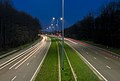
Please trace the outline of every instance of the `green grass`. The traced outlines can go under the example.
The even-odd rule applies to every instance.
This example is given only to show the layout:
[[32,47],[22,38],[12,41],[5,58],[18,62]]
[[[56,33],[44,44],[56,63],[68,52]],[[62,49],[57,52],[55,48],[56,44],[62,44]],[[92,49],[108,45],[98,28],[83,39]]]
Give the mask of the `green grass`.
[[58,52],[56,42],[57,41],[53,38],[51,38],[51,43],[52,41],[50,48],[46,57],[40,70],[35,80],[36,81],[58,81]]
[[[40,70],[35,80],[36,81],[58,81],[58,52],[57,47],[56,40],[55,38],[51,38],[51,43],[52,41],[50,48],[46,57]],[[67,53],[67,55],[75,72],[75,73],[77,76],[77,80],[80,81],[101,81],[98,78],[93,72],[84,62],[72,48],[66,44],[65,45],[65,49]],[[60,54],[60,60],[61,74],[61,78],[62,80],[60,81],[74,81],[74,78],[71,70],[66,57],[65,55],[64,62],[64,70],[62,70],[62,48],[60,43],[61,41],[59,40],[57,41],[58,43]]]
[[66,44],[65,45],[65,49],[67,53],[68,57],[75,72],[77,76],[77,80],[80,81],[100,81],[98,78],[92,71],[83,61],[84,60],[81,60],[77,53],[70,47]]
[[74,81],[74,78],[69,65],[67,59],[65,55],[64,60],[64,70],[62,70],[62,47],[60,43],[58,43],[59,48],[60,52],[60,61],[61,65],[60,63],[61,67],[61,81]]

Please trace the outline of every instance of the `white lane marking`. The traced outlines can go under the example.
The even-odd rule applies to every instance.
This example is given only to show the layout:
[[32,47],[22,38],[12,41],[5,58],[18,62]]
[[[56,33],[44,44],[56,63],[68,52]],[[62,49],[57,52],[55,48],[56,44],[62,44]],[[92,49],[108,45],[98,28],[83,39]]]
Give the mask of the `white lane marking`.
[[69,39],[64,38],[66,39],[64,40],[67,40],[73,43],[74,44],[79,44]]
[[111,69],[111,67],[107,65],[105,66],[110,69]]
[[[20,57],[18,57],[18,55],[17,56],[18,58],[16,58],[16,56],[15,57],[5,62],[5,63],[1,64],[0,66],[3,66],[3,67],[1,67],[0,69],[2,69],[8,65],[15,61],[24,55],[21,55],[22,53],[19,55]],[[8,64],[6,64],[7,62]],[[5,66],[4,64],[6,64]],[[24,52],[23,52],[24,53]],[[21,56],[20,55],[21,55]],[[16,59],[15,58],[16,58]],[[15,60],[14,59],[15,59]],[[4,66],[3,65],[4,65]]]
[[27,63],[27,67],[29,64],[30,63]]
[[92,58],[96,59],[98,58],[94,57]]
[[[5,62],[0,65],[0,70],[4,68],[15,61],[25,55],[23,54],[26,53],[30,50],[32,50],[32,48],[34,47],[30,48],[16,56]],[[38,45],[37,43],[36,46]],[[6,65],[5,66],[5,64],[6,64]],[[1,66],[2,66],[2,67],[1,68]]]
[[17,65],[18,64],[25,59],[36,50],[40,47],[37,47],[36,49],[32,51],[27,55],[19,61],[9,68],[10,69],[11,69]]
[[[4,68],[15,61],[22,57],[24,55],[21,55],[21,56],[12,61],[8,62],[7,64],[0,68],[0,70]],[[9,68],[10,69],[12,69],[13,66]]]
[[58,54],[58,62],[59,74],[59,78],[58,76],[59,80],[60,81],[61,81],[61,76],[60,63],[60,52],[58,44],[58,42],[56,42],[57,46]]
[[77,75],[76,75],[74,70],[72,66],[68,57],[67,54],[66,50],[64,48],[65,54],[67,59],[72,72],[73,76],[75,80],[76,81],[77,81]]
[[[22,54],[24,54],[25,52],[25,54],[30,50],[34,49],[35,48],[39,45],[41,44],[39,43],[42,43],[44,39],[44,36],[42,40],[41,41],[41,42],[38,43],[32,47],[31,47],[18,55],[12,58],[5,62],[1,64],[0,65],[1,69],[0,67],[0,70],[7,66],[18,59],[19,58],[23,56]],[[11,63],[11,61],[12,61],[12,62]],[[5,64],[6,64],[6,65],[5,66]],[[1,66],[2,66],[2,67],[1,68]]]
[[32,51],[32,54],[22,62],[16,67],[14,68],[17,69],[30,58],[42,47],[40,45],[38,49],[37,47],[36,51],[35,49],[33,53]]
[[11,81],[14,81],[15,80],[17,76],[14,76]]
[[108,81],[96,68],[88,61],[75,49],[69,44],[66,42],[75,52],[76,50],[76,52],[80,57],[90,68],[98,77],[100,80]]
[[40,64],[32,77],[30,81],[34,81],[36,76],[37,76],[38,73],[41,67],[46,56],[51,45],[51,41],[46,52]]
[[105,57],[105,59],[108,59],[108,57]]
[[[75,80],[76,81],[77,81],[77,75],[76,75],[74,70],[68,57],[66,50],[64,48],[65,55],[66,57],[71,70],[74,78]],[[61,45],[62,45],[60,41],[59,41]]]

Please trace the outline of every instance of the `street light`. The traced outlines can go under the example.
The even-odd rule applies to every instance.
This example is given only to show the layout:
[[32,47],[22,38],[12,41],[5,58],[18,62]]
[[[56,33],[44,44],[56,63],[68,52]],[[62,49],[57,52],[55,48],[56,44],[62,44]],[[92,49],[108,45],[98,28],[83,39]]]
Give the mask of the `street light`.
[[56,27],[57,29],[56,28],[57,32],[56,31],[57,35],[58,37],[58,18],[57,21]]
[[53,17],[53,20],[55,20],[55,17]]
[[[62,17],[59,19],[58,19],[54,17],[52,19],[54,24],[55,19],[56,20],[56,24],[55,25],[53,24],[50,25],[52,26],[56,26],[56,32],[56,33],[60,32],[58,30],[58,26],[59,24],[58,23],[60,19],[62,22],[63,18]],[[55,28],[55,27],[54,27],[54,28]]]
[[53,26],[53,24],[50,25]]
[[49,30],[51,33],[52,35],[52,26],[49,26]]
[[55,29],[54,24],[51,24],[52,35],[53,33],[54,35],[54,27]]
[[63,20],[62,16],[60,19],[61,20]]
[[62,70],[64,70],[64,0],[62,0],[62,19],[61,17],[62,23]]
[[[59,19],[62,20],[62,70],[64,70],[64,0],[62,0],[62,18]],[[55,20],[55,17],[53,17],[53,20]],[[57,23],[57,25],[58,25],[58,24]]]

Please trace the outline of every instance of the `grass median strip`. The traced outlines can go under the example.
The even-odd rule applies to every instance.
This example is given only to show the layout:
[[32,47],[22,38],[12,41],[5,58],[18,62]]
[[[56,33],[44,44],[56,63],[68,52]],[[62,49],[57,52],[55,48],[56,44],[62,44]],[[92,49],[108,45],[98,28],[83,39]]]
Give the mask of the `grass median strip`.
[[61,81],[74,81],[74,78],[71,70],[67,59],[65,55],[64,60],[64,70],[62,70],[62,48],[59,40],[58,47],[59,45],[60,54],[60,58],[61,60],[60,61],[61,65],[60,63],[61,67]]
[[40,70],[35,80],[36,81],[58,81],[58,52],[55,38],[51,38],[51,43],[52,41],[50,48],[46,57]]
[[61,81],[61,75],[60,62],[60,50],[59,49],[58,42],[56,41],[58,52],[58,64],[59,76],[59,81]]
[[35,80],[36,81],[60,81],[59,76],[60,74],[58,64],[59,66],[58,61],[59,63],[58,58],[59,58],[58,54],[58,50],[59,48],[60,59],[60,63],[61,77],[61,81],[75,81],[74,77],[69,64],[68,61],[69,58],[69,61],[73,70],[74,70],[74,72],[77,78],[77,81],[100,81],[99,79],[93,72],[84,62],[72,48],[66,44],[65,45],[65,50],[66,54],[64,60],[64,70],[62,70],[62,52],[61,41],[56,39],[57,38],[51,38],[51,43],[52,41],[50,48],[46,57],[38,74]]
[[81,58],[80,60],[80,58],[74,50],[66,44],[65,45],[65,49],[68,57],[75,72],[77,77],[77,81],[101,81],[99,79],[92,71],[84,62]]

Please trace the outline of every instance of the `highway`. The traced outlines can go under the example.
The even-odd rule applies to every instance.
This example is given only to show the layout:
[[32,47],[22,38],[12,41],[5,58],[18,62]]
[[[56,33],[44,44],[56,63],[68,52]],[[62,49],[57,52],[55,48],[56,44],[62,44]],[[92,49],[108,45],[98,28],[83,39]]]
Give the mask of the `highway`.
[[96,69],[105,79],[105,81],[120,81],[120,60],[115,58],[111,56],[110,56],[109,52],[107,52],[97,47],[93,46],[92,45],[81,42],[75,41],[74,39],[74,41],[70,39],[68,39],[67,38],[66,43],[76,50],[80,54]]
[[45,36],[43,36],[43,39],[35,45],[31,47],[20,51],[14,54],[0,60],[0,81],[32,81],[34,79],[35,75],[36,71],[37,73],[38,68],[43,60],[43,59],[46,55],[51,43],[49,39]]

